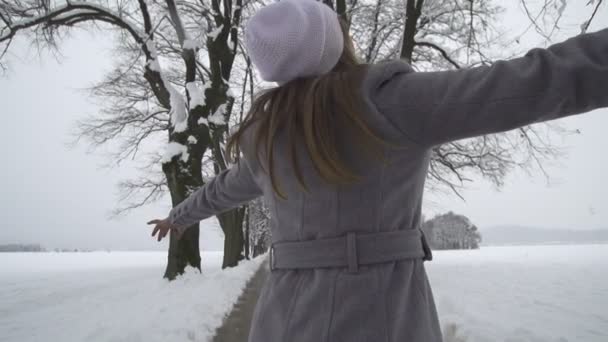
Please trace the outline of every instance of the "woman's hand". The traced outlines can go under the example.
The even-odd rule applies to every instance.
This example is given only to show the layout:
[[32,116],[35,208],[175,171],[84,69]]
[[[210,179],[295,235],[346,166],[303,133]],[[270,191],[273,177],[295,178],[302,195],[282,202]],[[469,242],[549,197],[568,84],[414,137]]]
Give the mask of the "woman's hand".
[[167,234],[171,229],[175,230],[177,234],[176,236],[179,241],[183,232],[181,228],[183,227],[171,224],[167,218],[160,220],[156,219],[149,221],[148,224],[155,224],[154,228],[151,235],[154,236],[158,231],[157,241],[161,241]]

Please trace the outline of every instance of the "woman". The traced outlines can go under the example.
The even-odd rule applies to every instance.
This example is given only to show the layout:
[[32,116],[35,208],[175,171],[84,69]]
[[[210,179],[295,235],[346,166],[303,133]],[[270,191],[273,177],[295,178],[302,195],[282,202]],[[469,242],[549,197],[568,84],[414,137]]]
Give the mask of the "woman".
[[[283,0],[260,9],[245,26],[245,44],[252,61],[264,79],[280,85],[258,95],[244,123],[230,139],[227,150],[237,161],[236,167],[223,171],[171,211],[167,219],[153,221],[159,241],[171,230],[179,235],[189,225],[262,196],[271,211],[272,246],[270,262],[271,273],[263,288],[254,313],[249,342],[436,342],[442,340],[435,304],[422,261],[432,259],[420,230],[421,202],[432,147],[449,141],[500,132],[608,106],[608,30],[582,35],[544,49],[535,49],[520,58],[471,69],[440,72],[414,72],[408,64],[398,60],[372,65],[359,64],[353,52],[352,41],[333,10],[313,0]],[[239,148],[244,156],[238,159]]]

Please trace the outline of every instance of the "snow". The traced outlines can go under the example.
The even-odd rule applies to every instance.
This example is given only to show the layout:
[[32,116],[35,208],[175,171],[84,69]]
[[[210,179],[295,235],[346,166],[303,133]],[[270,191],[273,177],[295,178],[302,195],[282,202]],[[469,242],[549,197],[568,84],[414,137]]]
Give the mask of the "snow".
[[[181,277],[172,282],[162,279],[167,256],[166,252],[120,252],[52,253],[0,253],[0,341],[209,341],[214,331],[236,300],[247,280],[262,262],[262,257],[243,262],[238,268],[221,271],[221,252],[202,252],[203,273],[199,274],[191,268]],[[465,342],[604,342],[608,340],[608,245],[500,246],[483,247],[478,250],[452,251],[433,251],[434,260],[425,263],[442,327],[453,324],[457,327],[456,335],[466,338]]]
[[205,96],[204,92],[206,88],[201,90],[195,83],[196,82],[187,82],[186,87],[190,96],[189,109],[193,109],[198,106],[203,106],[204,108],[205,102]]
[[189,155],[187,147],[179,143],[175,142],[171,142],[167,144],[164,154],[161,159],[161,163],[166,163],[170,162],[173,157],[182,154],[181,161],[187,162]]
[[[185,102],[183,96],[168,82],[164,81],[164,77],[163,79],[164,83],[168,90],[170,94],[170,98],[171,108],[170,115],[171,123],[173,124],[175,132],[184,132],[187,128],[187,114],[185,106]],[[163,75],[161,72],[161,77]]]
[[153,59],[155,60],[148,61],[149,68],[152,70],[160,73],[161,71],[161,69],[157,59]]
[[186,87],[190,96],[189,109],[193,109],[197,106],[205,107],[206,91],[207,89],[211,88],[210,82],[204,83],[202,89],[197,86],[195,82],[187,82]]
[[200,47],[201,45],[201,43],[197,41],[190,39],[185,39],[183,45],[183,49],[190,49],[194,50]]
[[166,265],[167,251],[157,252],[22,253],[0,253],[0,341],[93,341],[208,341],[236,301],[247,281],[259,267],[266,255],[241,262],[238,267],[221,270],[222,252],[201,252],[203,274],[191,267],[187,268],[185,274],[170,282],[162,278]]
[[219,125],[223,125],[225,124],[225,120],[224,116],[226,109],[226,104],[221,104],[214,113],[208,117],[208,121],[214,124]]
[[171,106],[170,115],[170,119],[173,126],[175,132],[184,132],[187,128],[187,118],[188,114],[186,110],[184,98],[170,83],[165,80],[163,73],[161,73],[161,77],[166,87],[170,94],[170,102]]
[[460,335],[465,336],[467,342],[505,341],[558,342],[575,341],[598,342],[608,341],[608,252],[608,244],[592,245],[499,246],[483,247],[478,250],[456,251],[433,251],[434,259],[425,265],[443,328],[448,324],[456,324]]
[[[152,58],[155,59],[155,63],[158,56],[156,46],[153,40],[149,39],[146,42],[146,46],[151,55]],[[159,71],[161,69],[159,69],[155,71]],[[155,70],[154,68],[153,70]]]
[[199,141],[193,136],[191,135],[189,136],[188,136],[187,140],[189,144],[195,144]]
[[212,31],[208,33],[208,37],[209,37],[213,40],[217,39],[218,36],[221,32],[223,28],[223,24],[222,24]]
[[207,125],[208,127],[208,120],[205,118],[201,117],[197,122],[199,125]]

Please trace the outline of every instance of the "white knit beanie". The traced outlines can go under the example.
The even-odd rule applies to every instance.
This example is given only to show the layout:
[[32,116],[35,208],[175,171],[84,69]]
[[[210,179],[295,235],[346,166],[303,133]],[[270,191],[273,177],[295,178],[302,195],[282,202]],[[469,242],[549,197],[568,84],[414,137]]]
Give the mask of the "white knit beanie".
[[342,53],[344,44],[342,33],[337,13],[326,5],[315,0],[282,0],[259,9],[247,22],[244,29],[244,43],[253,64],[259,71],[264,80],[270,82],[276,82],[282,85],[296,78],[321,75],[332,70],[337,63]]

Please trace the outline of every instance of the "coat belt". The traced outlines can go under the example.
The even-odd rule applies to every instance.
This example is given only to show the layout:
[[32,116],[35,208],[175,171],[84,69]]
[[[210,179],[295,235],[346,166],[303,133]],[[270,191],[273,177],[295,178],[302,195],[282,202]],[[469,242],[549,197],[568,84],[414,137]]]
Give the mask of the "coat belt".
[[357,273],[359,265],[367,265],[407,259],[415,259],[432,260],[432,252],[421,229],[405,229],[387,232],[348,232],[343,236],[331,238],[299,241],[286,241],[271,243],[269,264],[271,271],[277,269],[293,269],[331,267],[348,267],[348,272]]

